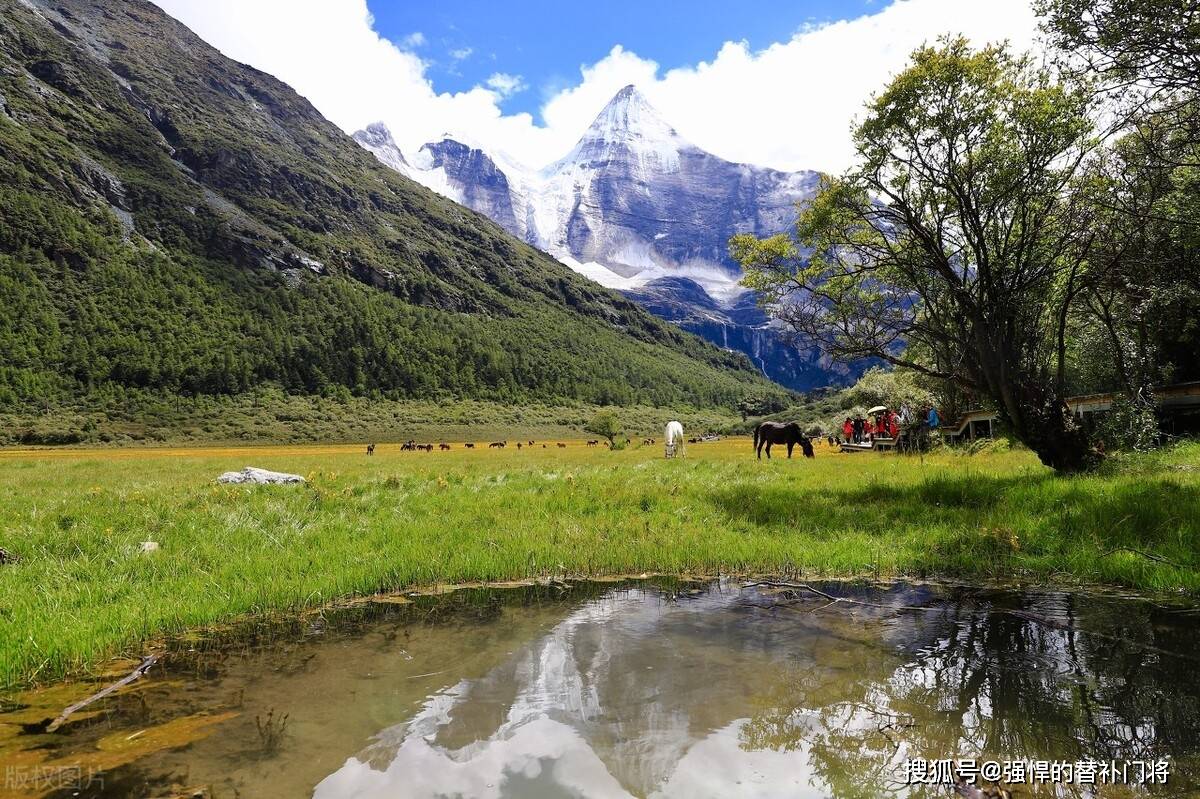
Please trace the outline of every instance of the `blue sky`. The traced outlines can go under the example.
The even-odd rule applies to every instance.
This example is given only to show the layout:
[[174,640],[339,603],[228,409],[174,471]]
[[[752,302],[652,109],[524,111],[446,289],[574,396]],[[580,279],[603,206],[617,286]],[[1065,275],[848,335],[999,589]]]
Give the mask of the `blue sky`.
[[882,0],[743,0],[739,2],[704,0],[687,4],[620,0],[600,4],[537,0],[498,3],[487,0],[459,0],[450,3],[428,4],[402,0],[368,0],[378,33],[428,62],[427,76],[438,92],[460,92],[485,84],[495,72],[521,77],[526,88],[506,96],[501,103],[506,114],[525,111],[537,116],[543,103],[559,91],[578,82],[581,65],[596,63],[618,44],[646,59],[654,60],[665,70],[711,60],[725,41],[747,41],[752,51],[789,40],[801,26],[857,17],[889,5]]

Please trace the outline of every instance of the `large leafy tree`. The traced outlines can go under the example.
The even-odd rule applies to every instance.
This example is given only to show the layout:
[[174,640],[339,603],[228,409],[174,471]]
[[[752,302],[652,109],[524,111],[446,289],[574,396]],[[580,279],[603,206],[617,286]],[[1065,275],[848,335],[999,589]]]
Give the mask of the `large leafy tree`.
[[872,100],[854,134],[858,164],[841,178],[826,178],[814,200],[802,209],[794,236],[781,235],[762,240],[744,234],[731,241],[732,254],[745,267],[745,285],[758,290],[770,312],[838,358],[874,357],[952,382],[993,402],[1014,433],[1048,465],[1065,473],[1090,468],[1097,456],[1065,407],[1068,327],[1074,310],[1094,278],[1087,262],[1094,231],[1079,183],[1095,143],[1089,118],[1090,92],[1057,83],[1049,73],[998,45],[974,51],[962,37],[914,52],[911,65]]
[[1195,352],[1200,351],[1200,191],[1200,169],[1179,162],[1200,157],[1198,147],[1187,142],[1188,133],[1167,122],[1176,115],[1157,113],[1138,119],[1094,167],[1093,200],[1097,234],[1090,261],[1097,278],[1085,296],[1085,315],[1080,324],[1080,342],[1095,341],[1094,351],[1077,358],[1078,368],[1091,378],[1091,388],[1122,388],[1133,402],[1150,407],[1150,395],[1154,384],[1200,378]]
[[1079,66],[1091,75],[1099,77],[1108,89],[1147,87],[1156,94],[1194,91],[1200,84],[1200,4],[1194,0],[1036,0],[1035,9],[1044,19],[1043,28],[1050,42],[1061,51],[1077,56]]
[[1085,379],[1125,389],[1133,402],[1147,404],[1153,382],[1200,379],[1195,353],[1200,350],[1200,96],[1200,3],[1195,0],[1038,0],[1047,39],[1058,47],[1064,69],[1087,72],[1106,101],[1106,116],[1117,134],[1106,158],[1096,163],[1093,201],[1096,217],[1104,220],[1092,261],[1101,278],[1086,298],[1088,315],[1080,331],[1080,343],[1095,342],[1095,356],[1077,359]]

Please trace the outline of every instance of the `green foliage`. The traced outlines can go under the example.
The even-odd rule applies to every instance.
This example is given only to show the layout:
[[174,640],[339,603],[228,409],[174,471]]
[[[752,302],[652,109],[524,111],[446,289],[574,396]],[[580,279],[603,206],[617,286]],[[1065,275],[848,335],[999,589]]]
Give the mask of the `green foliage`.
[[1091,197],[1095,243],[1090,263],[1101,278],[1084,296],[1087,311],[1073,321],[1071,378],[1086,391],[1120,389],[1126,395],[1099,432],[1108,446],[1143,448],[1156,438],[1145,394],[1153,385],[1200,379],[1200,367],[1195,356],[1200,344],[1200,269],[1196,219],[1200,211],[1196,164],[1200,161],[1200,28],[1196,27],[1196,4],[1182,0],[1039,0],[1036,4],[1048,41],[1058,49],[1058,61],[1069,72],[1086,72],[1104,92],[1106,123],[1119,133],[1089,170],[1087,190]]
[[1190,0],[1035,0],[1034,8],[1043,19],[1043,29],[1052,45],[1078,58],[1070,66],[1084,69],[1121,88],[1149,86],[1158,91],[1193,90],[1200,84],[1200,33],[1197,29],[1195,3]]
[[775,392],[767,392],[759,390],[747,393],[738,403],[738,410],[744,420],[752,416],[763,416],[783,410],[787,407],[786,397]]
[[897,410],[906,405],[915,413],[922,408],[936,404],[934,395],[919,385],[913,372],[898,369],[886,370],[879,367],[872,367],[852,386],[843,392],[842,396],[845,407],[858,406],[869,407],[877,405],[884,405],[892,409]]
[[1100,417],[1096,437],[1107,448],[1140,452],[1148,451],[1158,446],[1161,436],[1159,424],[1152,402],[1148,396],[1143,402],[1134,402],[1125,397],[1118,397],[1113,403],[1109,411]]
[[[597,408],[587,404],[555,404],[532,401],[519,403],[473,400],[393,400],[376,397],[288,394],[275,387],[260,387],[251,393],[231,396],[198,395],[190,398],[168,393],[108,387],[69,405],[0,412],[0,447],[13,446],[76,444],[134,447],[139,446],[251,443],[332,443],[401,442],[413,439],[426,442],[536,439],[540,442],[578,439]],[[689,430],[721,432],[737,418],[719,409],[658,408],[646,405],[613,408],[626,432],[641,436],[655,435],[670,418],[679,418]]]
[[[779,394],[744,358],[721,351],[654,318],[621,296],[591,283],[483,219],[384,168],[283,83],[223,57],[155,7],[120,0],[105,7],[71,0],[44,10],[53,27],[18,3],[0,6],[0,94],[7,112],[0,112],[0,407],[25,410],[132,390],[192,397],[242,395],[264,386],[318,396],[607,404],[731,408],[750,389]],[[72,42],[85,36],[109,61]]]
[[603,409],[596,412],[584,428],[587,432],[595,434],[604,438],[609,442],[610,449],[615,447],[616,438],[624,433],[624,428],[617,414],[611,410]]

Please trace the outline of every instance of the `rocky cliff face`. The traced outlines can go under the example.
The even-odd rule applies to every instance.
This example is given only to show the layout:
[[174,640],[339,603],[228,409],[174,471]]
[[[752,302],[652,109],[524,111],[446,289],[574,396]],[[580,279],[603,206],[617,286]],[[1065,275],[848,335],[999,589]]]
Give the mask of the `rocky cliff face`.
[[[693,145],[677,133],[632,85],[615,94],[567,155],[540,171],[528,170],[450,138],[423,146],[412,175],[416,180],[494,219],[505,229],[603,285],[621,290],[654,313],[723,347],[746,353],[767,376],[792,388],[805,389],[841,381],[849,375],[781,337],[738,284],[740,269],[728,256],[728,239],[738,232],[770,235],[787,230],[795,220],[795,203],[813,196],[819,176],[814,172],[785,172],[726,161]],[[355,136],[362,143],[370,129]]]
[[489,156],[480,150],[446,137],[440,142],[426,144],[418,154],[416,161],[424,173],[442,173],[457,200],[471,208],[488,216],[514,235],[523,236],[523,228],[518,222],[513,204],[521,199],[506,175]]
[[849,383],[862,369],[835,362],[821,355],[819,351],[772,325],[750,292],[744,293],[730,304],[718,304],[697,282],[681,277],[663,277],[623,293],[654,314],[727,350],[744,353],[763,374],[776,382],[803,390],[834,384]]

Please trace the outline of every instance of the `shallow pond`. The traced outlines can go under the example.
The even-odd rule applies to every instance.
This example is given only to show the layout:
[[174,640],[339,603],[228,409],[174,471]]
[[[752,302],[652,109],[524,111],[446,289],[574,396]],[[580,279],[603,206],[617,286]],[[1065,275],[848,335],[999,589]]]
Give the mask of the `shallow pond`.
[[1200,612],[1134,598],[932,585],[813,583],[811,589],[660,580],[461,590],[439,596],[400,598],[173,642],[163,661],[127,690],[84,709],[51,735],[36,724],[102,684],[61,686],[8,698],[0,710],[0,759],[5,765],[3,796],[380,797],[806,797],[949,796],[949,789],[919,783],[936,777],[940,759],[969,759],[1003,769],[1018,796],[1200,796]]

